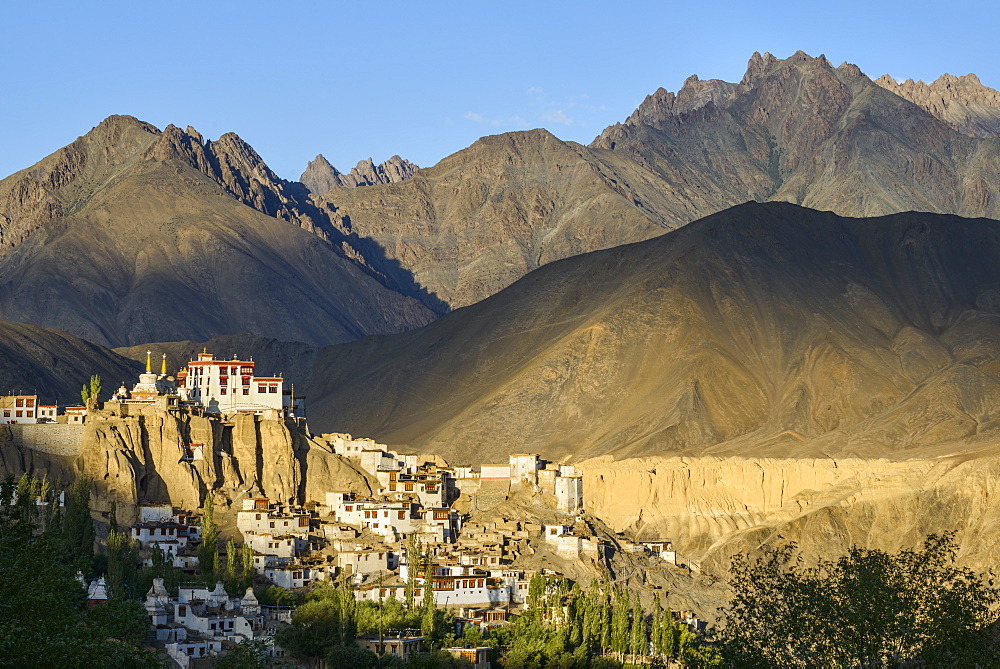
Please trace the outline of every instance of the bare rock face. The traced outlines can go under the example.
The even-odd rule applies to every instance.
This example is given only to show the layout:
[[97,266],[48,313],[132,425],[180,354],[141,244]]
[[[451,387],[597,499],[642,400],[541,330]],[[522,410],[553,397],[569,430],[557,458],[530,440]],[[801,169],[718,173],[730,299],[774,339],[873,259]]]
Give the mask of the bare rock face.
[[411,178],[419,167],[396,154],[381,164],[375,164],[372,158],[359,162],[348,174],[343,174],[330,164],[325,157],[320,154],[309,163],[300,178],[300,182],[312,193],[323,195],[333,187],[358,187],[401,182]]
[[899,83],[887,74],[875,80],[876,84],[918,105],[959,132],[967,135],[986,138],[1000,136],[1000,92],[982,84],[976,75],[970,73],[959,78],[946,73],[930,84],[909,79]]
[[[348,490],[371,494],[368,478],[350,462],[334,454],[324,443],[314,441],[300,425],[251,415],[239,415],[230,423],[214,416],[199,416],[133,409],[123,416],[116,410],[96,411],[89,416],[78,456],[59,456],[32,450],[13,443],[11,436],[0,431],[0,471],[17,475],[25,472],[67,483],[80,475],[92,479],[96,510],[108,511],[114,503],[121,520],[127,522],[136,505],[147,502],[170,503],[185,509],[199,509],[209,496],[232,504],[251,493],[286,502],[322,501],[325,491]],[[196,446],[201,457],[191,460],[184,459],[185,446]]]
[[[705,89],[706,82],[689,82],[675,100],[664,91],[647,100],[626,122],[606,129],[590,146],[621,152],[658,175],[672,200],[699,202],[703,206],[721,208],[749,200],[784,200],[845,215],[866,216],[913,210],[954,213],[970,216],[997,216],[1000,191],[996,145],[959,134],[952,127],[969,128],[973,121],[960,115],[961,109],[976,109],[974,116],[987,126],[993,112],[990,89],[980,90],[972,82],[952,83],[952,89],[961,89],[954,104],[942,103],[953,111],[929,116],[921,107],[914,87],[879,86],[854,66],[845,63],[836,69],[822,56],[815,58],[799,52],[784,60],[753,54],[741,83]],[[696,102],[679,105],[683,95]]]
[[995,446],[974,453],[952,456],[898,460],[883,458],[789,458],[750,456],[651,457],[616,460],[599,458],[582,462],[587,511],[618,531],[624,530],[641,540],[670,538],[684,563],[697,562],[703,571],[724,575],[733,555],[751,555],[763,545],[795,540],[805,560],[836,557],[854,545],[894,552],[918,547],[929,533],[955,532],[960,549],[959,562],[979,571],[990,570],[1000,556],[1000,537],[993,529],[998,521],[996,505],[989,503],[1000,479],[1000,457]]
[[318,154],[315,159],[308,163],[306,169],[300,177],[299,181],[312,193],[323,194],[336,186],[343,185],[341,180],[343,176],[322,154]]

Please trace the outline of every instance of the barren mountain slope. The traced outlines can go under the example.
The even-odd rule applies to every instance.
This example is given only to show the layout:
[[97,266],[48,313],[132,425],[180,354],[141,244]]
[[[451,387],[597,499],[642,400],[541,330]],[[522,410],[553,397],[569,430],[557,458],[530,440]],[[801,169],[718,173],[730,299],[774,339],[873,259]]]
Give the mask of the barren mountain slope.
[[494,293],[543,263],[568,256],[659,235],[670,223],[654,214],[660,197],[653,176],[627,160],[612,155],[601,157],[578,145],[561,141],[542,129],[487,137],[403,182],[359,188],[335,188],[326,193],[334,225],[352,238],[352,245],[364,251],[365,240],[380,247],[390,261],[411,272],[419,285],[453,307],[470,304]]
[[[325,344],[375,333],[395,332],[424,324],[434,315],[418,302],[384,287],[356,263],[339,254],[332,245],[296,226],[243,205],[233,194],[266,208],[270,191],[240,185],[261,183],[232,167],[235,161],[220,162],[188,133],[169,128],[163,133],[130,117],[111,117],[83,138],[31,168],[0,182],[0,193],[8,219],[5,229],[16,244],[0,253],[0,313],[5,318],[65,329],[97,343],[115,345],[189,338],[203,339],[240,330]],[[230,180],[227,188],[211,177],[213,172]],[[282,203],[276,200],[274,215],[280,214]],[[235,138],[219,140],[238,146]]]
[[105,397],[108,387],[123,380],[134,378],[141,366],[136,362],[106,349],[63,332],[21,323],[0,321],[0,393],[5,394],[11,391],[39,394],[41,403],[59,403],[63,405],[79,403],[81,386],[94,374],[100,375],[105,385]]
[[847,219],[782,203],[748,204],[719,213],[653,240],[564,260],[541,268],[490,299],[452,313],[425,328],[395,336],[371,338],[321,350],[310,386],[309,420],[315,429],[352,432],[462,461],[493,461],[514,452],[537,452],[555,458],[722,453],[782,456],[917,454],[998,436],[1000,404],[1000,273],[994,263],[1000,248],[1000,222],[927,214],[902,214],[876,219]]

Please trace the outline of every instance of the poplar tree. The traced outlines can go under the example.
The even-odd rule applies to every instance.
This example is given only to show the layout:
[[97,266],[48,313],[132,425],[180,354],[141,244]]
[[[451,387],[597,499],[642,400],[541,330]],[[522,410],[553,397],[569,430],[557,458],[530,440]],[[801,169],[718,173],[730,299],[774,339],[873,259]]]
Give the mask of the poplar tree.
[[95,531],[90,509],[90,479],[83,477],[73,482],[66,490],[66,509],[63,521],[64,541],[70,562],[80,571],[85,574],[89,574],[93,566]]
[[231,539],[227,542],[226,549],[226,553],[227,559],[226,570],[224,579],[228,590],[233,594],[239,589],[241,582],[240,574],[241,568],[239,550],[235,541]]
[[646,634],[646,624],[644,614],[642,609],[639,595],[636,593],[632,606],[632,615],[630,644],[630,652],[634,655],[648,655],[648,646]]
[[408,567],[408,578],[405,587],[405,605],[407,610],[413,610],[415,606],[415,594],[418,565],[422,551],[421,543],[416,533],[410,533],[406,550],[406,560]]
[[631,629],[631,609],[628,595],[615,588],[613,596],[611,623],[611,648],[622,657],[628,652]]
[[118,600],[124,600],[134,598],[137,576],[138,550],[138,543],[128,533],[112,529],[109,534],[106,544],[108,561],[107,570],[107,585],[109,599]]
[[242,567],[240,581],[240,589],[243,590],[253,585],[254,563],[254,555],[253,550],[248,544],[244,543],[241,548]]
[[611,596],[607,582],[604,581],[598,594],[598,626],[600,637],[600,648],[601,654],[606,653],[611,647],[612,628],[611,617]]
[[203,538],[198,550],[199,558],[199,569],[203,575],[209,578],[216,576],[218,569],[218,530],[214,520],[214,499],[209,495],[205,499],[201,534]]

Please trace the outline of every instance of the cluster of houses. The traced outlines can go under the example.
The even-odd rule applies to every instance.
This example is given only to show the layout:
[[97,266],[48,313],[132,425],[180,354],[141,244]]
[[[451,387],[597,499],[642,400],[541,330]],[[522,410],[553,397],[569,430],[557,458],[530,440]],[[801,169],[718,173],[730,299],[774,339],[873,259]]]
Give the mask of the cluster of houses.
[[[390,449],[371,440],[337,434],[320,436],[334,452],[367,472],[376,492],[367,495],[336,489],[302,507],[252,495],[241,501],[234,523],[252,554],[255,578],[291,590],[347,576],[359,601],[405,600],[409,588],[417,604],[432,596],[436,605],[459,611],[466,621],[486,627],[506,624],[507,611],[526,602],[531,573],[517,567],[520,558],[543,548],[566,560],[598,560],[616,550],[652,554],[673,565],[678,561],[668,540],[631,541],[622,536],[612,543],[594,536],[583,514],[583,476],[574,466],[547,462],[535,454],[512,454],[505,463],[449,467]],[[302,402],[280,376],[257,376],[253,361],[217,359],[205,350],[174,376],[168,374],[164,355],[159,374],[152,371],[151,352],[147,352],[146,369],[130,391],[123,383],[105,407],[126,416],[132,406],[160,410],[184,408],[219,414],[252,412],[275,418],[294,416]],[[229,643],[260,638],[271,639],[275,628],[289,621],[289,611],[260,605],[251,588],[238,597],[230,596],[220,582],[213,588],[183,587],[172,597],[158,579],[147,594],[145,606],[157,639],[180,666],[187,667],[195,659],[219,656]],[[139,522],[130,529],[145,564],[151,564],[155,553],[172,565],[193,574],[197,568],[202,519],[166,504],[141,505]],[[60,417],[56,406],[39,406],[37,396],[18,395],[0,398],[0,422],[84,422],[86,407],[68,407]],[[520,491],[561,520],[551,525],[479,511],[489,511]],[[423,650],[423,638],[415,633],[392,638],[359,637],[358,644],[403,657]],[[451,649],[479,666],[488,666],[488,649]],[[96,580],[87,587],[92,605],[107,598],[105,582]],[[271,644],[272,655],[283,653]],[[194,450],[185,457],[197,460]]]
[[39,403],[39,399],[37,394],[28,395],[24,394],[11,394],[0,397],[0,424],[49,424],[63,423],[74,424],[83,423],[88,409],[83,406],[74,406],[60,407],[56,405],[44,405]]

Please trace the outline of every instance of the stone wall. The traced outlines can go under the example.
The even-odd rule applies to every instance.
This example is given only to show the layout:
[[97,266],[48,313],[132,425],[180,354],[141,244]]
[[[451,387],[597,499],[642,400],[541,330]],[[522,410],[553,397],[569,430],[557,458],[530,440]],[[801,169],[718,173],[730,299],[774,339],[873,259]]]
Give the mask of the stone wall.
[[86,427],[81,424],[16,424],[9,426],[14,443],[24,448],[54,455],[67,456],[74,456],[79,455]]

